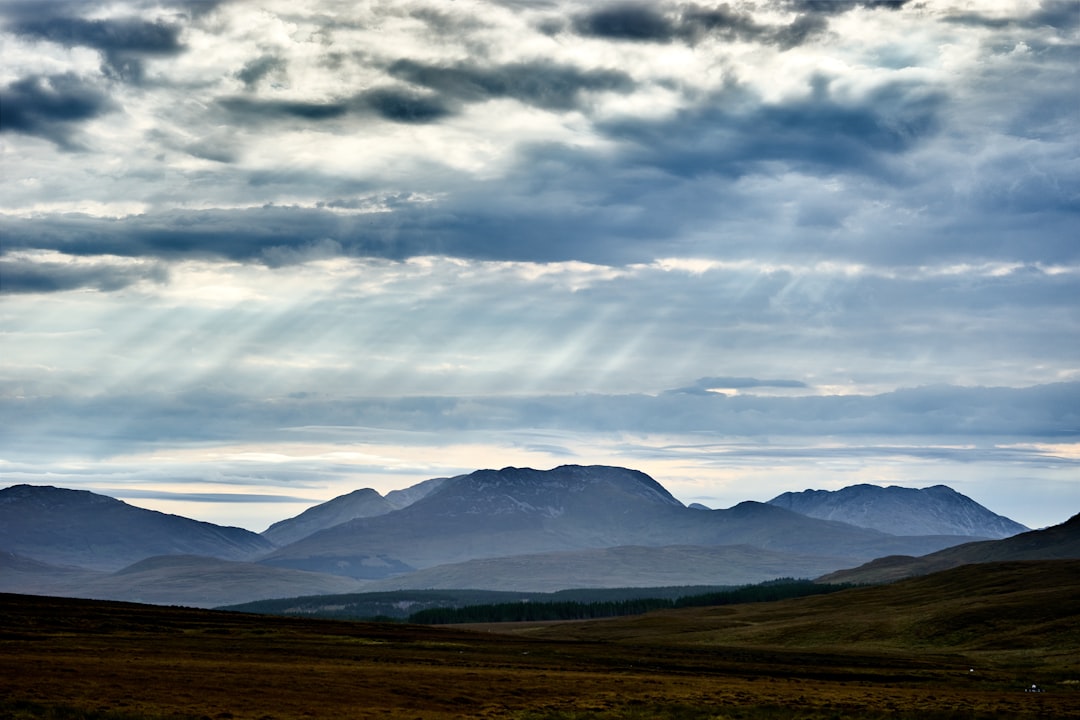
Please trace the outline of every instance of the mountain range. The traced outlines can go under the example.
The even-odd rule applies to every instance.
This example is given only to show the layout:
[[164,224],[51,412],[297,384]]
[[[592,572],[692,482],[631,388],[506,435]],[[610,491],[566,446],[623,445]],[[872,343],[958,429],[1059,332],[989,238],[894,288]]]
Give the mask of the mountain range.
[[[567,465],[545,471],[522,468],[484,470],[449,478],[436,478],[383,496],[368,488],[351,492],[270,526],[262,535],[134,507],[115,499],[84,491],[22,485],[0,490],[0,591],[21,592],[207,606],[277,597],[415,587],[550,590],[573,587],[741,584],[783,576],[814,577],[889,556],[922,556],[976,540],[1002,536],[1011,522],[943,486],[898,495],[892,487],[880,492],[861,486],[825,495],[785,494],[768,503],[746,502],[721,510],[685,506],[650,476],[627,468]],[[892,529],[926,531],[898,535],[875,526],[874,504],[885,504]],[[926,519],[947,518],[950,508],[962,508],[962,521],[950,525]],[[838,520],[811,516],[825,506]],[[815,499],[819,510],[795,511]]]

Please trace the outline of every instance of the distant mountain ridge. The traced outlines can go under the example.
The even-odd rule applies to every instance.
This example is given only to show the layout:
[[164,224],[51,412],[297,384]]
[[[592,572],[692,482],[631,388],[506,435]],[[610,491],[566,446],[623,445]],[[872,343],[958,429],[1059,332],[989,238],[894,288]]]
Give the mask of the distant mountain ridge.
[[895,486],[882,487],[868,484],[858,484],[835,491],[811,490],[784,493],[770,500],[769,504],[820,519],[836,520],[897,535],[962,535],[995,539],[1004,538],[1030,530],[1025,526],[991,511],[971,499],[943,485],[918,489]]
[[961,537],[929,536],[902,538],[844,523],[820,520],[762,503],[746,502],[727,510],[701,510],[687,508],[651,477],[638,471],[617,467],[567,465],[544,471],[527,468],[484,470],[444,480],[432,493],[393,513],[351,520],[302,539],[267,555],[261,562],[280,567],[331,572],[370,578],[372,565],[393,560],[412,569],[498,557],[634,545],[652,547],[671,545],[749,545],[775,552],[834,557],[841,567],[847,558],[869,558],[896,553],[898,548],[924,548],[928,552],[963,541]]
[[[743,584],[781,576],[812,577],[886,556],[921,556],[973,539],[962,535],[895,535],[841,521],[816,518],[775,505],[749,501],[721,510],[685,506],[648,474],[621,467],[565,465],[549,470],[510,467],[428,480],[383,496],[370,488],[350,492],[270,526],[262,535],[146,510],[94,493],[49,487],[15,486],[0,491],[0,590],[195,604],[330,592],[344,588],[449,587],[557,589],[649,585]],[[952,504],[964,496],[949,492],[941,495]]]
[[132,506],[119,500],[87,491],[44,486],[18,485],[0,490],[0,550],[54,565],[76,565],[85,569],[114,571],[145,558],[157,555],[194,554],[230,560],[250,559],[272,550],[275,545],[257,534],[240,528],[222,526]]
[[318,532],[354,519],[385,514],[407,506],[436,490],[448,478],[434,478],[406,488],[389,492],[384,497],[372,488],[359,489],[307,509],[299,515],[274,523],[260,534],[280,547],[286,545]]

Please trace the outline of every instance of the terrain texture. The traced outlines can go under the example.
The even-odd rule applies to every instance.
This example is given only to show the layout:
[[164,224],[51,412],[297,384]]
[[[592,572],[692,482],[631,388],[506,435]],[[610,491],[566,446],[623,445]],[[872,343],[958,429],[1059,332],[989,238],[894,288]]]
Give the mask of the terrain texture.
[[[309,620],[83,600],[0,595],[0,717],[141,720],[165,718],[299,719],[304,718],[511,718],[522,720],[645,719],[962,720],[1080,718],[1080,561],[981,564],[886,586],[849,590],[827,596],[774,603],[671,611],[605,621],[486,627],[471,629]],[[1027,692],[1034,683],[1045,692]]]

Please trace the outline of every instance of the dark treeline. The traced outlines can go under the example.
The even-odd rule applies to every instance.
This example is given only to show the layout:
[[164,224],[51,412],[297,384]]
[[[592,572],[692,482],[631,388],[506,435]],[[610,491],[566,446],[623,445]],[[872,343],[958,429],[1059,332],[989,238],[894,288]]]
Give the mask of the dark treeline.
[[641,614],[657,610],[772,601],[834,592],[852,587],[848,585],[817,584],[811,581],[786,578],[756,585],[729,590],[669,599],[665,598],[644,598],[615,601],[585,602],[564,601],[558,602],[528,602],[524,601],[451,607],[431,608],[412,613],[407,622],[421,624],[441,624],[573,620],[581,620]]

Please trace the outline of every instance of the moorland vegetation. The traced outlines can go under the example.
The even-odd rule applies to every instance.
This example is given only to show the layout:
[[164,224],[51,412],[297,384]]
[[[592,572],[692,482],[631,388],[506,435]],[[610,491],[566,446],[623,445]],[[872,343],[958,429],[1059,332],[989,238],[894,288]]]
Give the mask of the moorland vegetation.
[[[588,621],[445,626],[349,622],[22,595],[0,595],[0,715],[6,717],[84,720],[386,718],[510,718],[514,720],[612,720],[619,718],[686,720],[803,720],[906,719],[953,720],[1080,718],[1080,560],[1056,560],[971,565],[894,584],[772,602],[669,609],[637,616]],[[1034,683],[1045,692],[1027,692]]]

